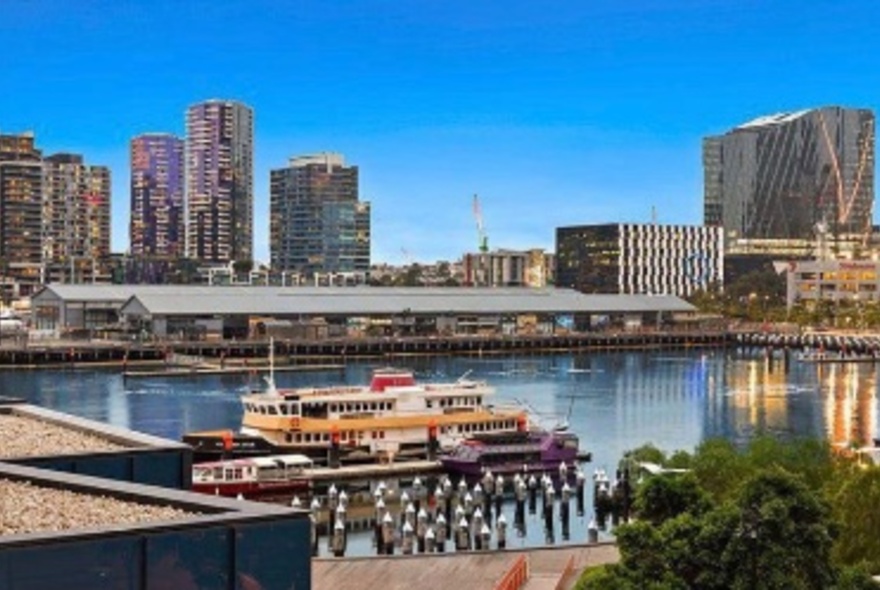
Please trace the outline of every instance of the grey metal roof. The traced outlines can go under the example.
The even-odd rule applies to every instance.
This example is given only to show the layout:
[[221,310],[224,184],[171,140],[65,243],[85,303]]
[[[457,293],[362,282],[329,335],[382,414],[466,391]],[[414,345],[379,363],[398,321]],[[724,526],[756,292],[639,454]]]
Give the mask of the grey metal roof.
[[142,314],[161,316],[211,314],[234,315],[393,315],[408,312],[413,314],[560,313],[597,313],[692,312],[695,308],[678,297],[665,295],[586,295],[570,289],[487,288],[410,288],[388,287],[249,287],[165,286],[160,289],[135,287],[131,298],[122,308],[123,313]]

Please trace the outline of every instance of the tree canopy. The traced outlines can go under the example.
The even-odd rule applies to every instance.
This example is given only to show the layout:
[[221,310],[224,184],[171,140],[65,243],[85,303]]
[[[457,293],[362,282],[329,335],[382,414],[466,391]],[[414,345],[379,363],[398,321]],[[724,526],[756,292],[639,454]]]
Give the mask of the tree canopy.
[[630,589],[668,590],[689,589],[754,589],[853,590],[876,587],[869,574],[880,570],[880,510],[880,467],[863,468],[832,453],[828,444],[815,440],[781,441],[761,436],[741,450],[725,440],[711,440],[700,445],[692,455],[680,451],[668,458],[650,445],[629,453],[622,467],[630,470],[642,460],[689,470],[683,473],[665,473],[643,477],[635,489],[634,521],[615,530],[621,558],[618,564],[587,570],[578,586],[581,590]]

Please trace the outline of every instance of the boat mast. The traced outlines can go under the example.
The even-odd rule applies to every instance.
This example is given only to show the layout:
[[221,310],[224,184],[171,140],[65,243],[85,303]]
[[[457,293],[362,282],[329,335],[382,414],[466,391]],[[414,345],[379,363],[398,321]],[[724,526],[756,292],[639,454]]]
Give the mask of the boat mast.
[[267,378],[267,382],[268,386],[267,393],[275,395],[277,391],[275,384],[274,375],[274,338],[270,336],[269,343],[269,374]]

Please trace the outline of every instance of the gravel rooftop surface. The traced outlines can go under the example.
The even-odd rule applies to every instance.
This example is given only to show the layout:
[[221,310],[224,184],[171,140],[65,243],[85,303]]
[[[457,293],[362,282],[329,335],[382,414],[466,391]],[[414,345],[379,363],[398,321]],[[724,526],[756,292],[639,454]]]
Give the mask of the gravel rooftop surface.
[[11,414],[0,414],[0,457],[5,459],[37,456],[70,454],[88,452],[101,452],[119,450],[127,447],[90,434],[37,419]]
[[128,525],[181,519],[193,516],[193,513],[176,508],[125,501],[105,496],[87,494],[40,486],[27,482],[0,479],[0,536],[40,532],[53,532],[113,525]]

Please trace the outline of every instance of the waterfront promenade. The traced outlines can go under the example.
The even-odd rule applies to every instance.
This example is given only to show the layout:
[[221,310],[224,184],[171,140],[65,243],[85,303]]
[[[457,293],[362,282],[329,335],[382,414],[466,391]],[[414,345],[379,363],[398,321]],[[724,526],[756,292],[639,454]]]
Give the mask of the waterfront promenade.
[[[312,585],[315,590],[415,590],[443,587],[458,590],[514,589],[531,590],[571,590],[585,568],[618,561],[619,557],[618,549],[614,543],[590,544],[483,552],[473,552],[387,557],[338,558],[320,558],[312,560]],[[524,583],[504,585],[505,579],[515,580],[524,575]]]

